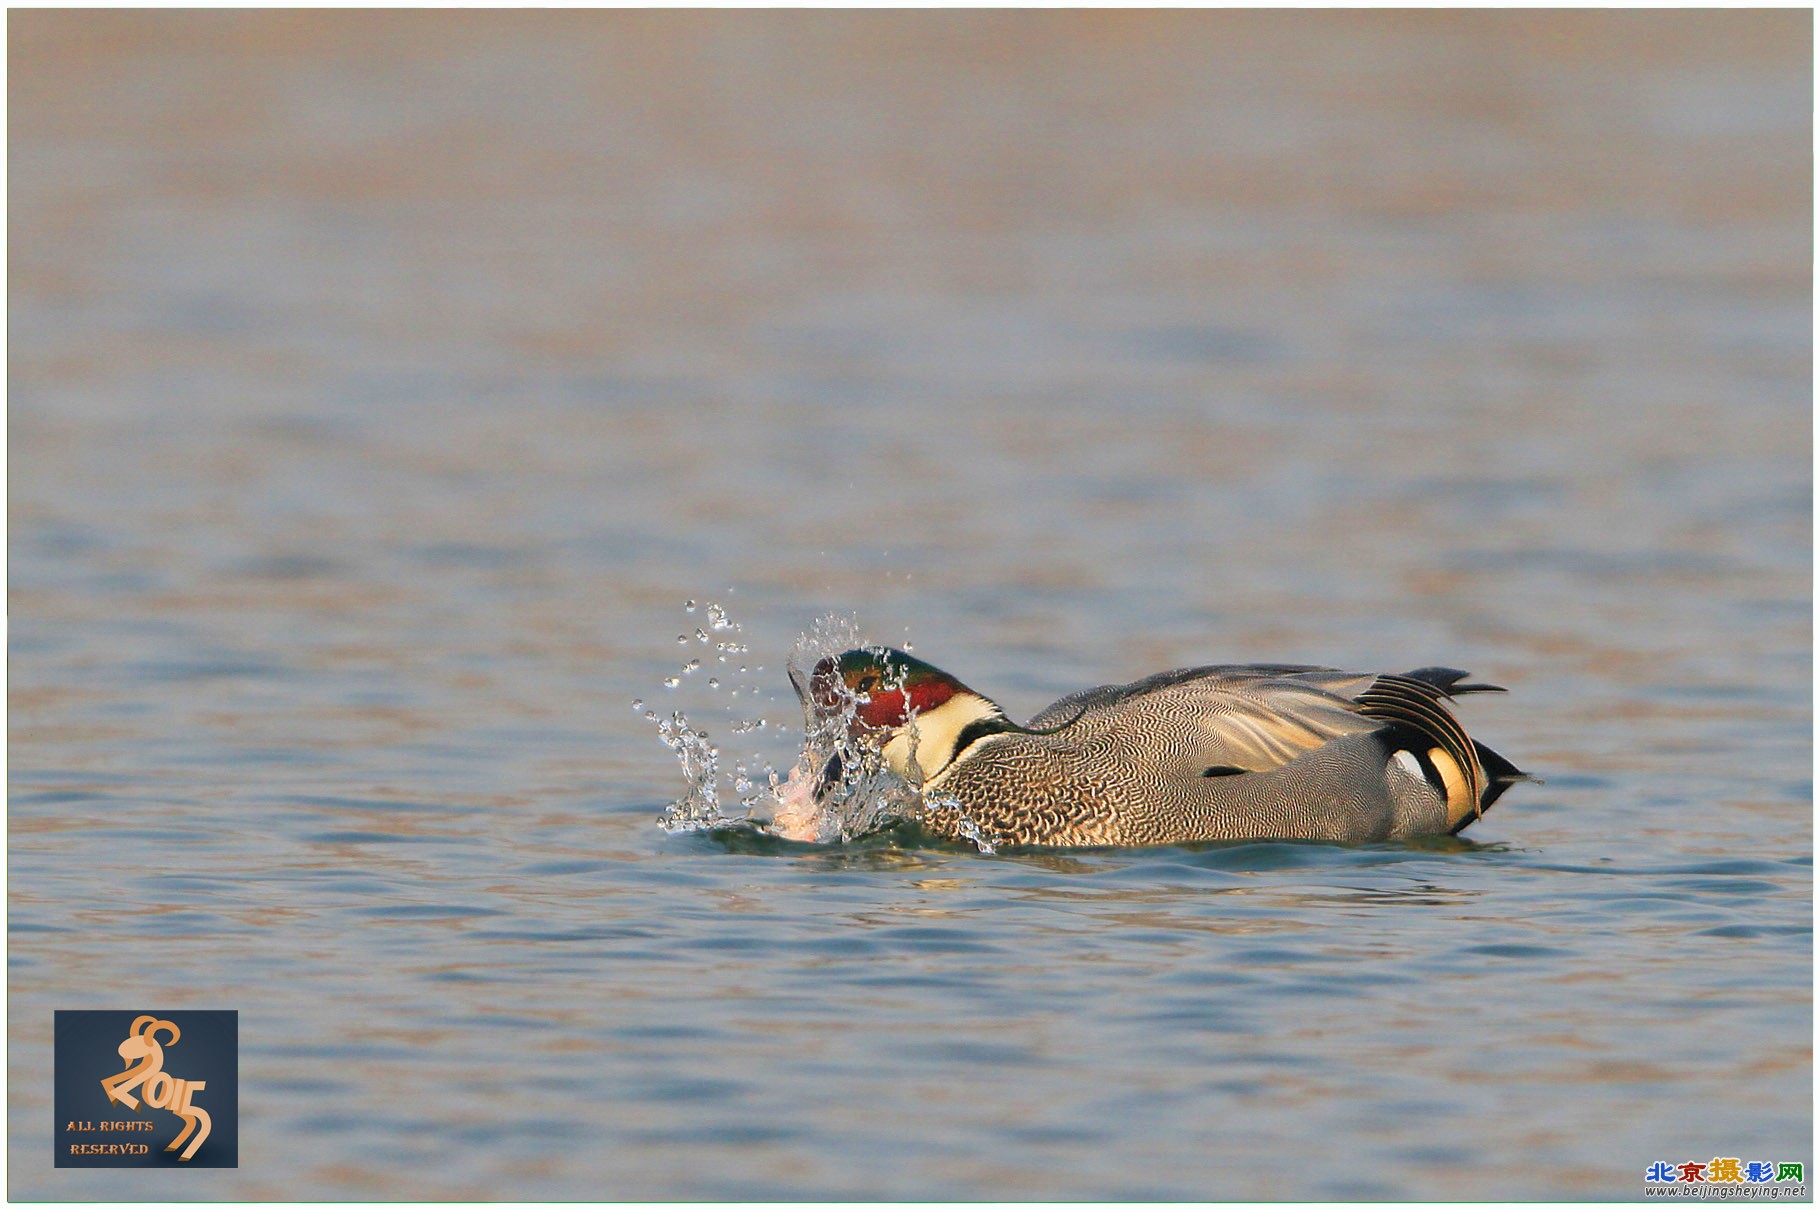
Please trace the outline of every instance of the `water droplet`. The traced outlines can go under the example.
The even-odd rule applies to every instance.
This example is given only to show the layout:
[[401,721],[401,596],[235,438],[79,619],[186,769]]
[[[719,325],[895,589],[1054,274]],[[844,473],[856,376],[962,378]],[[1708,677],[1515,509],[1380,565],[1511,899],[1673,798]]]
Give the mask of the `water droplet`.
[[685,644],[689,641],[689,637],[686,635],[678,635],[676,640],[678,644]]
[[679,686],[680,682],[680,678],[676,676],[672,676],[664,679],[663,683],[664,687],[673,689]]
[[709,688],[718,688],[720,685],[718,678],[711,677],[708,682]]
[[699,641],[705,643],[709,641],[709,637],[707,633],[700,629],[695,630],[695,638]]
[[691,659],[684,665],[683,670],[684,674],[689,674],[698,670],[701,663],[699,659]]
[[634,698],[631,703],[631,707],[635,712],[644,709],[644,703],[642,699]]
[[691,599],[684,602],[684,608],[686,612],[694,613],[697,608],[697,604],[695,600]]

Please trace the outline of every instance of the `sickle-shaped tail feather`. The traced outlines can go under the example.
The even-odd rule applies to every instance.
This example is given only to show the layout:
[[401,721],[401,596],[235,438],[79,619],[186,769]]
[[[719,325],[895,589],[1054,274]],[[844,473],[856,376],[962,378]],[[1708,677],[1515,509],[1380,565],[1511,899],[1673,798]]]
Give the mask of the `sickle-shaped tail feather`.
[[1471,740],[1443,701],[1454,692],[1492,691],[1494,686],[1455,686],[1467,674],[1454,669],[1424,668],[1407,675],[1381,675],[1355,699],[1361,713],[1409,728],[1430,745],[1426,750],[1413,749],[1418,757],[1425,757],[1437,771],[1445,794],[1450,830],[1456,831],[1480,816],[1495,794],[1488,793],[1487,776],[1479,755],[1482,746]]

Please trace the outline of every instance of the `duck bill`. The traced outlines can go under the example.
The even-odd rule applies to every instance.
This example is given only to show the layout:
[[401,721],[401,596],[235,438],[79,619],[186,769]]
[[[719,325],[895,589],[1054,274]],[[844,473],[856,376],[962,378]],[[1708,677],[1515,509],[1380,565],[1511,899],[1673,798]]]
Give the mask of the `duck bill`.
[[796,694],[803,709],[806,724],[812,728],[815,721],[815,713],[812,697],[801,673],[796,668],[788,668],[787,674],[793,689]]
[[828,758],[814,786],[813,799],[818,804],[824,800],[833,788],[839,784],[844,770],[841,756],[838,750]]

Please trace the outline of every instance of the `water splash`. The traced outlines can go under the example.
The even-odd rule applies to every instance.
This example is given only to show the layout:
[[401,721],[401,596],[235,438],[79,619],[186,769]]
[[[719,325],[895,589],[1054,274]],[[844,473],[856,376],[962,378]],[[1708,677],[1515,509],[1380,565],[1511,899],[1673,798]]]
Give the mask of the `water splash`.
[[659,736],[678,758],[689,786],[684,797],[668,807],[662,826],[671,831],[691,831],[720,826],[724,821],[719,802],[718,749],[705,733],[692,728],[680,711],[658,722]]
[[[746,644],[733,637],[714,644],[716,673],[704,679],[713,700],[696,704],[687,702],[665,714],[653,709],[642,709],[642,716],[656,725],[660,740],[673,752],[682,768],[687,786],[682,797],[669,805],[658,823],[669,832],[687,832],[750,824],[752,812],[770,798],[781,779],[766,754],[758,750],[736,758],[724,782],[738,804],[737,810],[722,804],[723,754],[705,726],[692,723],[688,711],[723,725],[733,735],[763,739],[771,724],[765,717],[743,717],[732,699],[777,700],[749,677],[764,672],[764,666],[737,665],[737,674],[729,664],[729,655],[748,651]],[[678,635],[677,642],[685,648],[713,641],[708,631],[737,635],[743,628],[719,604],[690,600],[683,603],[685,614],[705,609],[709,619],[708,628]],[[691,679],[706,666],[704,657],[691,655],[661,681],[665,691],[687,698],[689,686],[700,687],[704,682]],[[635,699],[634,709],[643,708],[643,699]]]
[[814,669],[824,659],[857,647],[870,647],[852,616],[832,614],[819,619],[796,642],[787,661],[788,674],[804,709],[802,749],[788,782],[779,789],[777,807],[764,826],[772,833],[794,839],[836,844],[872,833],[914,813],[920,804],[920,796],[885,765],[876,747],[855,740],[853,724],[858,707],[866,701],[839,683],[827,686],[833,700],[813,704],[807,692]]
[[923,795],[926,810],[952,813],[955,818],[955,827],[959,835],[975,845],[983,855],[995,855],[1001,841],[988,833],[987,829],[969,816],[957,799],[936,794]]
[[[785,665],[802,707],[803,728],[798,755],[787,777],[761,752],[738,760],[731,773],[730,788],[740,804],[736,812],[722,806],[721,752],[704,727],[694,726],[681,708],[664,717],[654,710],[643,711],[680,762],[688,786],[683,797],[671,804],[659,823],[670,833],[733,827],[818,843],[842,843],[930,810],[957,814],[956,831],[986,853],[995,852],[998,842],[962,813],[955,800],[920,794],[885,765],[876,746],[855,739],[852,724],[858,707],[866,700],[847,691],[844,685],[831,686],[833,700],[813,703],[806,692],[814,669],[823,658],[870,646],[852,615],[831,614],[817,619],[795,642]],[[745,679],[764,670],[763,665],[729,664],[729,656],[747,655],[749,647],[739,636],[744,629],[717,603],[689,601],[685,612],[705,611],[709,631],[730,636],[715,643],[716,661],[726,666],[724,693],[719,678],[709,678],[715,700],[691,707],[700,715],[728,712],[733,697],[777,699],[775,693]],[[741,736],[786,729],[766,718],[729,718],[729,732]],[[703,665],[693,657],[662,684],[673,691]],[[699,629],[680,640],[706,642],[713,636]]]

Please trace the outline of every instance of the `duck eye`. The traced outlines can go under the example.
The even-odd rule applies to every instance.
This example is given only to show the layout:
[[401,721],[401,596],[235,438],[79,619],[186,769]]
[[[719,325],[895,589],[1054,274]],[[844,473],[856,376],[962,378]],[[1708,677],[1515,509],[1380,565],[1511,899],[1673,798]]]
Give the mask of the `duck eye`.
[[862,693],[869,693],[877,686],[879,678],[875,673],[865,673],[856,681],[855,688]]

